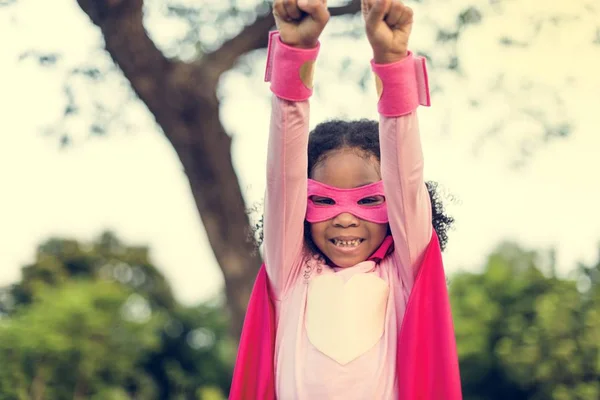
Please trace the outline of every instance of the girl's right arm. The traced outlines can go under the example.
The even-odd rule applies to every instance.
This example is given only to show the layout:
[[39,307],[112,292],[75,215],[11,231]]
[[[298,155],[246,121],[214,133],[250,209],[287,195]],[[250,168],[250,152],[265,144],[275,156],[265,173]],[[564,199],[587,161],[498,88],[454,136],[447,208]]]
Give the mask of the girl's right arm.
[[307,194],[307,155],[309,120],[309,106],[308,99],[312,93],[312,72],[319,49],[318,39],[330,17],[324,0],[274,0],[273,13],[279,32],[271,34],[267,62],[267,80],[271,81],[271,89],[273,94],[267,165],[267,186],[265,202],[264,235],[264,251],[266,268],[275,296],[280,299],[295,281],[301,269]]
[[277,299],[282,297],[298,275],[301,268],[301,255],[303,244],[303,230],[307,198],[307,152],[309,109],[309,101],[288,101],[274,95],[272,99],[272,111],[267,162],[267,184],[265,202],[264,233],[264,250],[266,269]]

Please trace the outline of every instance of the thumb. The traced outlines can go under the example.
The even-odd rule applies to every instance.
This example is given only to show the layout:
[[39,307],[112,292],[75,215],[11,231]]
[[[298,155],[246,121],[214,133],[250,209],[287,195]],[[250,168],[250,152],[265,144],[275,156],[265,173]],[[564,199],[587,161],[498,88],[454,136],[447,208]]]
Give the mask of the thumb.
[[367,13],[365,18],[367,26],[372,26],[382,21],[389,10],[391,4],[389,0],[375,0],[373,5]]
[[298,7],[303,11],[310,15],[316,22],[324,24],[328,21],[330,16],[329,12],[327,8],[327,4],[326,0],[298,0]]

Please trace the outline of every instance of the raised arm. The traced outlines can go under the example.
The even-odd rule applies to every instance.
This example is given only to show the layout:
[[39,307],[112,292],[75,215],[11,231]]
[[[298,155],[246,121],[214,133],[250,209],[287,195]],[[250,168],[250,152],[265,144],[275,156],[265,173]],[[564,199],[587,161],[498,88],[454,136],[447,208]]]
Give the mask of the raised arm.
[[405,282],[412,282],[418,271],[422,256],[431,239],[432,229],[431,203],[428,192],[423,179],[423,157],[416,110],[406,115],[397,117],[380,116],[381,172],[384,183],[390,228],[393,235],[395,247],[395,255],[399,260],[402,267],[401,275]]
[[416,110],[419,104],[429,105],[429,97],[427,77],[424,60],[413,56],[408,50],[408,42],[412,28],[413,12],[399,0],[362,0],[362,7],[366,25],[367,36],[373,50],[372,68],[376,75],[379,98],[381,163],[382,178],[384,183],[390,228],[394,237],[395,251],[394,256],[400,261],[402,279],[411,287],[423,254],[432,236],[431,204],[423,176],[423,155],[420,140]]
[[306,209],[307,175],[307,152],[309,109],[309,101],[293,102],[273,96],[267,164],[267,185],[265,203],[264,234],[264,250],[266,269],[277,297],[281,296],[293,282],[301,267],[299,261],[303,242],[303,226]]
[[312,81],[314,64],[319,50],[318,38],[329,19],[329,13],[324,0],[274,0],[273,12],[279,32],[271,32],[268,51],[266,80],[270,81],[273,94],[267,166],[267,186],[265,203],[264,236],[266,270],[277,298],[281,298],[295,281],[302,266],[303,233],[307,198],[307,156],[309,117],[309,98],[312,94]]

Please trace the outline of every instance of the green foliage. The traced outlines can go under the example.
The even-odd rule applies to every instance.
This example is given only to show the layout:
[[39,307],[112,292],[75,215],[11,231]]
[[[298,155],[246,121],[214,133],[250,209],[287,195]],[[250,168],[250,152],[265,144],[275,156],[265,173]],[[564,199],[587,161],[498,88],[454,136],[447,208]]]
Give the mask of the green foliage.
[[220,304],[207,304],[189,308],[177,304],[165,279],[150,261],[148,248],[123,245],[112,233],[105,233],[92,243],[83,244],[73,240],[52,238],[39,246],[34,264],[24,267],[22,281],[0,292],[0,400],[83,398],[97,399],[166,398],[187,399],[218,398],[228,391],[235,348],[228,336],[228,317]]
[[170,318],[165,325],[162,334],[162,351],[154,352],[149,356],[146,367],[159,383],[160,393],[160,398],[175,398],[196,399],[200,389],[208,388],[219,389],[220,393],[228,393],[232,375],[231,373],[236,351],[235,343],[229,336],[227,315],[222,306],[206,304],[191,308],[179,308],[170,314]]
[[[22,281],[0,293],[0,349],[0,400],[83,398],[95,400],[157,399],[224,400],[228,393],[236,345],[228,336],[228,316],[221,303],[204,304],[194,307],[183,307],[174,300],[167,282],[149,260],[147,248],[124,246],[113,234],[107,233],[88,245],[71,240],[52,239],[39,246],[35,263],[24,268]],[[597,400],[600,396],[600,260],[592,266],[579,265],[569,280],[557,277],[553,256],[524,250],[513,244],[504,244],[491,254],[481,273],[461,273],[452,277],[450,286],[465,400],[523,399],[532,400]]]
[[59,285],[65,281],[75,279],[94,280],[101,279],[119,282],[147,296],[152,306],[171,308],[175,303],[171,290],[165,279],[149,261],[149,248],[138,246],[125,246],[111,232],[105,232],[93,243],[84,245],[74,240],[54,238],[47,241],[38,247],[35,263],[22,269],[23,280],[12,288],[12,294],[15,305],[28,304],[34,300],[39,289],[47,285]]
[[[466,399],[566,399],[592,400],[600,398],[600,314],[600,285],[596,282],[581,290],[575,281],[559,279],[553,275],[554,265],[543,265],[541,254],[524,251],[515,245],[505,244],[490,256],[482,274],[463,273],[454,277],[451,286],[451,293],[462,376]],[[582,267],[581,276],[595,275],[600,269],[597,265],[593,267]],[[551,274],[543,274],[546,269]]]
[[38,295],[38,300],[27,308],[22,308],[9,318],[0,322],[0,359],[8,361],[0,363],[0,393],[7,398],[20,398],[28,391],[35,397],[58,399],[82,396],[114,390],[129,385],[140,387],[149,380],[144,371],[136,365],[145,354],[157,348],[161,344],[156,333],[161,321],[161,315],[141,315],[133,309],[130,300],[134,294],[111,282],[71,282],[59,288],[44,288]]

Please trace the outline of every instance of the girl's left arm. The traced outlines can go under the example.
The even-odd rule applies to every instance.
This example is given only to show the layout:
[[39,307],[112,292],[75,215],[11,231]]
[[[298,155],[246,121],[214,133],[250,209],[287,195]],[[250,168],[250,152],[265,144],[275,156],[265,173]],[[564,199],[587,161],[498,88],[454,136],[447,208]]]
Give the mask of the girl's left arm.
[[403,281],[412,284],[418,271],[422,256],[431,239],[432,233],[432,218],[431,201],[423,178],[424,162],[416,110],[405,115],[394,117],[380,116],[381,173],[384,184],[390,226],[394,240],[395,255],[399,260],[402,267],[401,273]]
[[419,133],[416,109],[419,104],[429,105],[429,95],[427,85],[427,77],[424,60],[415,58],[408,50],[408,44],[413,22],[413,11],[400,0],[361,0],[367,36],[373,50],[372,66],[378,80],[380,123],[381,166],[388,211],[389,221],[395,244],[395,256],[400,260],[402,280],[411,287],[423,254],[431,238],[432,228],[430,199],[423,178],[423,157]]

